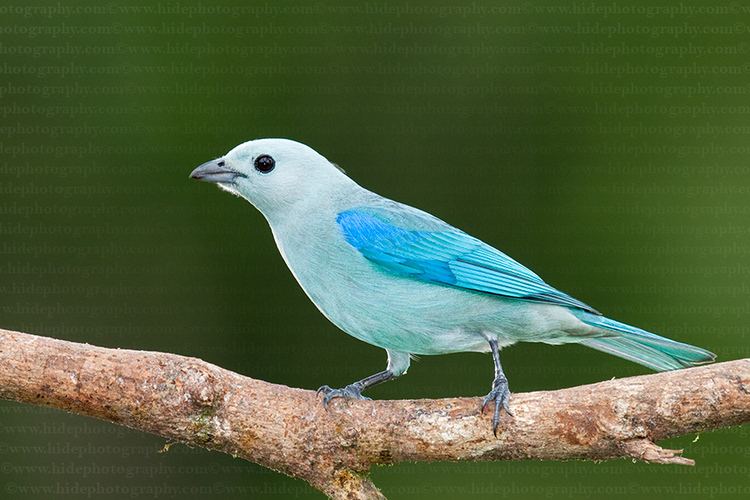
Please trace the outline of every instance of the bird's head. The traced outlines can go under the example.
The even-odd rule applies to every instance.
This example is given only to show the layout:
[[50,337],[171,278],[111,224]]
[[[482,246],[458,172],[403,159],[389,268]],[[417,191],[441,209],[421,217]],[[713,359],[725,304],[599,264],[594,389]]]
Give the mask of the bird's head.
[[354,184],[340,169],[310,147],[292,140],[268,138],[249,141],[238,145],[222,157],[206,162],[192,171],[190,178],[215,183],[221,188],[247,200],[269,219],[302,202],[325,197],[343,185]]

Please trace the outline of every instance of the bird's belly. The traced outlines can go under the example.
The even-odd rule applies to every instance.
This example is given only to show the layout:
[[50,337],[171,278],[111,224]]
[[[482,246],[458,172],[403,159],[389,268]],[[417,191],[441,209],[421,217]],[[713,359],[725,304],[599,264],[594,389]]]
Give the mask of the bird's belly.
[[489,351],[488,334],[496,338],[502,347],[520,341],[546,341],[558,330],[559,314],[567,314],[563,308],[525,302],[395,275],[383,271],[347,246],[339,246],[314,253],[325,256],[325,260],[309,259],[310,253],[299,255],[291,254],[281,251],[295,277],[311,300],[330,321],[347,333],[363,341],[383,348],[416,354],[439,354],[470,351]]
[[302,286],[324,315],[345,332],[361,340],[383,348],[418,354],[440,354],[471,351],[489,351],[487,333],[496,336],[502,347],[518,341],[518,302],[498,297],[400,277],[382,276],[373,271],[366,279],[354,273],[333,282],[311,284]]

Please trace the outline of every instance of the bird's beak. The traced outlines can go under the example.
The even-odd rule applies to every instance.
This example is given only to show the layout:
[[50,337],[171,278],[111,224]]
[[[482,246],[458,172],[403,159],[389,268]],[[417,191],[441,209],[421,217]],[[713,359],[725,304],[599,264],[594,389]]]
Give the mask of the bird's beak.
[[190,178],[206,182],[219,183],[233,183],[237,177],[246,177],[245,175],[230,168],[226,164],[225,160],[222,157],[202,164],[196,168],[190,173]]

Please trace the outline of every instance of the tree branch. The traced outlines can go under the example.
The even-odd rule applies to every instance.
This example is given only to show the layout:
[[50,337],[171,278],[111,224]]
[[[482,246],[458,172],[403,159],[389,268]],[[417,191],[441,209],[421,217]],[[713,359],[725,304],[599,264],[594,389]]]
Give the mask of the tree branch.
[[306,481],[333,498],[384,498],[365,475],[372,465],[408,461],[542,459],[605,459],[629,457],[649,462],[692,465],[693,461],[681,456],[681,450],[663,450],[653,441],[694,432],[750,422],[750,358],[709,366],[603,382],[556,391],[514,394],[512,402],[515,417],[504,416],[496,439],[491,432],[490,413],[480,414],[481,398],[457,398],[434,400],[356,401],[333,400],[327,412],[313,391],[296,389],[248,378],[202,361],[173,354],[102,348],[0,329],[0,398],[49,406],[110,421],[184,443],[229,453]]

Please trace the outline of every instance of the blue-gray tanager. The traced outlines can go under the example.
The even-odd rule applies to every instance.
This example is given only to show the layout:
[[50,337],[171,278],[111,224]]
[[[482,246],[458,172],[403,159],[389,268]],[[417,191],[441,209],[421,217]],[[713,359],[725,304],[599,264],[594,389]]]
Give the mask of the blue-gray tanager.
[[495,368],[492,389],[483,401],[482,410],[490,403],[494,405],[493,429],[496,433],[502,407],[509,415],[509,387],[500,362],[500,349],[520,341],[554,344],[577,343],[639,363],[655,370],[672,370],[712,361],[715,355],[703,349],[677,342],[608,318],[586,304],[547,284],[537,275],[502,252],[421,210],[384,198],[358,185],[334,164],[306,145],[284,139],[259,139],[240,144],[221,158],[202,164],[191,173],[192,178],[213,183],[253,204],[266,218],[283,259],[312,302],[333,323],[351,336],[387,350],[387,369],[339,389],[321,386],[325,405],[334,397],[363,398],[363,390],[406,373],[412,355],[433,355],[467,351],[491,352]]

